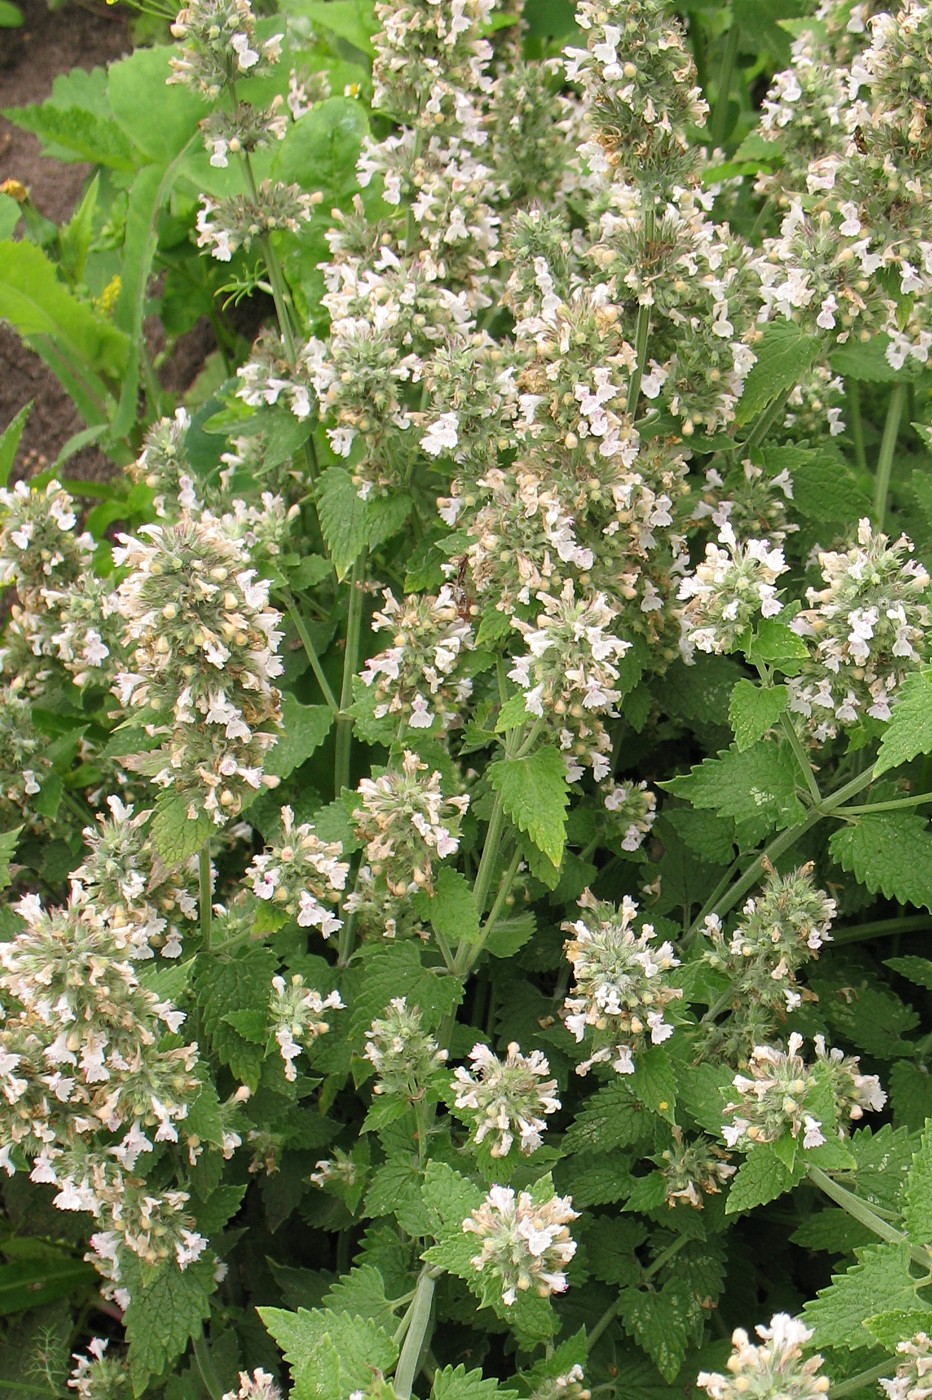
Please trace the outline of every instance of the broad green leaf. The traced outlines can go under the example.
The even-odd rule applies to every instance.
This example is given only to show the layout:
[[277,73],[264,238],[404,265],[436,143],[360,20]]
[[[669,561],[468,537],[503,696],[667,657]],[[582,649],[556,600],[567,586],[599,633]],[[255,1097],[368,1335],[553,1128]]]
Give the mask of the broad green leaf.
[[932,1123],[928,1123],[923,1133],[918,1149],[911,1163],[905,1184],[903,1221],[907,1232],[914,1243],[921,1245],[932,1244]]
[[744,390],[736,409],[736,423],[738,427],[746,426],[759,414],[778,399],[797,385],[823,349],[822,338],[803,333],[797,326],[785,321],[770,322],[764,329],[762,338],[755,348],[757,359],[746,380]]
[[805,1174],[805,1162],[798,1158],[790,1169],[774,1149],[772,1144],[764,1144],[752,1148],[732,1180],[725,1207],[726,1215],[750,1210],[778,1198],[803,1178]]
[[672,1122],[676,1121],[675,1109],[678,1090],[677,1074],[673,1060],[667,1049],[660,1046],[653,1046],[635,1055],[635,1072],[631,1080],[632,1091],[637,1101],[646,1109]]
[[524,758],[502,759],[491,764],[488,770],[489,782],[502,798],[505,813],[514,823],[555,866],[560,865],[565,842],[566,812],[569,800],[564,761],[556,748],[543,747]]
[[850,872],[873,893],[883,893],[888,899],[932,910],[932,842],[925,819],[911,812],[892,812],[863,816],[834,832],[829,841],[831,855],[843,869]]
[[362,52],[370,56],[374,53],[372,37],[381,27],[375,15],[374,0],[291,0],[294,13],[307,16],[314,27],[331,33],[351,44]]
[[[0,1265],[0,1316],[7,1317],[51,1302],[59,1298],[83,1295],[90,1299],[94,1292],[94,1270],[80,1258],[73,1258],[52,1247],[43,1246],[39,1257],[25,1257]],[[5,1253],[9,1256],[13,1251],[5,1247]],[[11,1240],[10,1245],[15,1246],[19,1241]]]
[[909,359],[900,370],[892,368],[885,355],[890,343],[890,337],[884,333],[871,335],[865,342],[853,336],[843,345],[833,349],[830,360],[833,371],[855,380],[877,384],[891,384],[904,379],[911,379],[921,372],[920,363]]
[[317,490],[317,502],[321,529],[338,577],[344,579],[365,548],[384,542],[401,528],[410,510],[410,499],[401,492],[386,498],[362,499],[349,473],[341,467],[330,467],[319,478]]
[[518,1392],[500,1388],[496,1379],[484,1379],[481,1370],[475,1369],[467,1372],[463,1364],[454,1367],[448,1366],[435,1373],[431,1391],[431,1400],[516,1400]]
[[171,871],[200,851],[215,829],[209,816],[203,812],[195,821],[187,818],[188,801],[179,794],[169,791],[160,794],[155,805],[150,832],[153,844],[160,858]]
[[444,1016],[454,1009],[463,994],[460,981],[422,965],[419,940],[364,948],[345,977],[342,992],[344,1000],[351,1009],[350,1038],[361,1047],[364,1034],[374,1019],[382,1017],[393,997],[406,997],[409,1005],[418,1007],[423,1012],[423,1024],[428,1029],[436,1028]]
[[833,524],[840,528],[848,527],[852,521],[870,513],[871,503],[868,491],[857,475],[835,450],[803,448],[794,446],[768,446],[759,451],[759,459],[769,477],[788,469],[793,482],[793,507],[805,518],[821,524]]
[[885,1081],[890,1097],[895,1123],[912,1131],[922,1131],[928,1119],[932,1118],[932,1076],[925,1067],[905,1060],[901,1060],[893,1064]]
[[477,1272],[470,1261],[477,1254],[477,1237],[472,1233],[464,1232],[463,1223],[482,1203],[484,1194],[481,1188],[445,1163],[434,1161],[428,1164],[422,1189],[423,1200],[428,1212],[431,1229],[437,1244],[428,1252],[431,1261],[438,1264],[471,1284],[477,1279]]
[[591,1152],[596,1153],[613,1152],[619,1147],[632,1146],[641,1141],[652,1127],[625,1084],[609,1083],[588,1099],[565,1135],[564,1146],[566,1152]]
[[794,633],[789,626],[775,618],[761,619],[748,653],[748,658],[752,663],[761,662],[775,666],[785,671],[791,663],[808,658],[809,652],[806,642]]
[[26,422],[32,407],[32,401],[21,408],[11,421],[0,437],[0,487],[6,487]]
[[195,975],[195,991],[204,1025],[214,1050],[222,1062],[228,1065],[235,1077],[252,1089],[257,1087],[264,1058],[264,1049],[242,1036],[225,1018],[236,1011],[254,1011],[268,1006],[271,995],[271,980],[276,971],[277,959],[271,949],[262,945],[246,946],[227,953],[222,950],[198,957]]
[[[332,97],[321,103],[290,126],[287,136],[277,147],[273,170],[275,177],[287,183],[296,183],[306,190],[319,191],[323,194],[322,212],[313,216],[324,224],[331,207],[346,207],[359,188],[356,167],[360,147],[370,127],[364,105],[349,97]],[[332,12],[340,8],[339,0],[327,0],[317,7]]]
[[[196,133],[200,122],[208,113],[207,105],[187,86],[176,84],[169,89],[171,99],[166,101],[165,86],[171,70],[169,61],[174,51],[170,45],[136,49],[131,55],[110,66],[108,73],[107,94],[113,117],[117,125],[151,161],[168,163],[177,156]],[[158,113],[158,119],[153,121],[153,113]]]
[[891,719],[885,727],[873,773],[878,776],[922,754],[932,753],[932,669],[925,669],[907,676],[898,692]]
[[41,104],[6,110],[5,115],[13,124],[35,135],[41,143],[43,156],[65,162],[87,162],[126,172],[133,171],[136,163],[133,144],[116,124],[100,115],[78,107],[62,107],[53,99]]
[[932,991],[932,959],[909,955],[884,959],[884,965],[915,984]]
[[59,281],[54,266],[41,249],[29,242],[0,242],[0,318],[7,320],[22,338],[48,337],[62,354],[75,357],[78,366],[117,377],[126,365],[128,346],[127,338],[107,320],[81,301]]
[[771,743],[759,742],[743,752],[734,747],[702,762],[687,774],[660,785],[700,809],[713,810],[744,825],[749,838],[756,842],[803,819],[804,810],[796,794],[798,776],[795,761],[790,750]]
[[765,735],[777,722],[786,709],[788,701],[788,688],[782,685],[765,686],[756,684],[748,679],[741,679],[732,693],[729,709],[729,719],[735,734],[736,746],[739,752],[744,752]]
[[[618,1287],[637,1286],[644,1268],[635,1251],[645,1242],[648,1232],[644,1222],[615,1216],[592,1215],[586,1219],[584,1231],[576,1230],[582,1234],[588,1264],[595,1278],[604,1283]],[[663,1199],[663,1183],[661,1182],[661,1202]]]
[[0,28],[17,28],[23,26],[24,19],[21,9],[9,0],[0,0]]
[[332,727],[333,715],[327,705],[302,705],[293,695],[285,693],[282,700],[282,723],[278,741],[269,752],[265,767],[267,772],[285,778],[302,765],[324,742]]
[[840,1208],[828,1208],[811,1215],[790,1237],[793,1243],[815,1251],[838,1254],[848,1254],[874,1243],[877,1237],[871,1231]]
[[294,1381],[290,1400],[343,1400],[352,1391],[369,1385],[374,1370],[389,1371],[398,1358],[398,1349],[391,1336],[370,1319],[328,1309],[300,1310],[294,1313],[276,1308],[262,1307],[257,1310],[264,1324],[282,1350],[291,1368]]
[[619,1317],[624,1329],[652,1360],[665,1380],[672,1382],[680,1371],[696,1326],[696,1309],[689,1284],[683,1279],[672,1279],[662,1289],[650,1292],[632,1288],[623,1290],[620,1296]]
[[465,942],[474,943],[478,941],[480,930],[479,919],[470,885],[462,873],[447,866],[442,866],[435,877],[432,896],[422,892],[417,898],[418,911],[426,917],[435,933],[454,945]]
[[9,871],[10,864],[15,853],[22,826],[0,835],[0,891],[5,890],[12,883]]
[[0,240],[8,240],[12,237],[22,217],[22,211],[19,203],[10,196],[5,194],[0,194]]
[[390,1301],[386,1298],[385,1283],[378,1269],[367,1263],[352,1268],[350,1272],[334,1282],[323,1299],[324,1305],[332,1310],[345,1313],[351,1316],[369,1318],[388,1331],[394,1331],[393,1314]]
[[202,1257],[181,1271],[173,1258],[160,1267],[155,1274],[132,1255],[123,1263],[124,1281],[132,1300],[124,1315],[130,1371],[135,1395],[142,1396],[152,1378],[156,1378],[180,1357],[210,1311],[210,1298],[216,1287],[214,1260]]
[[814,1347],[831,1346],[853,1351],[870,1348],[876,1343],[863,1325],[865,1319],[892,1310],[914,1310],[917,1306],[916,1286],[909,1269],[909,1244],[905,1243],[878,1243],[857,1252],[858,1262],[844,1273],[834,1276],[831,1284],[805,1305],[803,1315],[807,1324],[815,1329]]
[[932,1308],[920,1306],[913,1309],[901,1309],[882,1312],[865,1319],[863,1325],[874,1339],[893,1354],[900,1342],[913,1337],[920,1332],[925,1332],[928,1336],[932,1330]]

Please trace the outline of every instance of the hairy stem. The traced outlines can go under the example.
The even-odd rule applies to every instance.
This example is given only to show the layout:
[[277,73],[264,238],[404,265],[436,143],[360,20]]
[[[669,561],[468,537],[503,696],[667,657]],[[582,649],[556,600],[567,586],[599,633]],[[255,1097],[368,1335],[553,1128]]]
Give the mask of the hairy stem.
[[837,816],[869,815],[878,812],[901,810],[932,803],[932,793],[926,792],[920,794],[873,804],[846,806],[836,812]]
[[435,1281],[432,1270],[425,1266],[421,1273],[409,1311],[409,1316],[402,1349],[393,1380],[393,1387],[399,1400],[410,1400],[413,1385],[420,1368],[419,1364],[431,1315]]
[[[820,1168],[809,1164],[807,1174],[810,1181],[836,1204],[880,1238],[890,1243],[909,1243],[907,1235],[885,1221],[868,1205],[852,1192],[836,1181]],[[910,1245],[910,1259],[925,1270],[929,1269],[929,1256],[926,1250]]]
[[343,673],[339,711],[336,722],[335,792],[338,797],[343,788],[349,786],[353,720],[347,712],[352,702],[353,681],[358,669],[358,656],[361,637],[363,602],[363,582],[365,577],[367,554],[364,550],[354,565],[351,577]]
[[889,402],[877,464],[873,502],[873,514],[878,529],[883,529],[887,507],[890,482],[895,451],[903,409],[906,400],[907,388],[905,384],[899,383],[894,388]]
[[860,387],[857,380],[845,381],[845,398],[849,411],[851,437],[854,448],[856,464],[861,471],[867,471],[867,460],[863,432],[863,421],[861,408]]
[[892,1370],[895,1364],[888,1360],[838,1383],[832,1382],[830,1393],[833,1400],[838,1400],[842,1397],[855,1393],[872,1385]]
[[731,25],[727,33],[720,68],[716,92],[716,97],[710,125],[710,136],[712,148],[720,147],[724,139],[733,77],[740,35],[740,27],[733,16]]
[[204,1385],[212,1400],[221,1400],[224,1392],[223,1387],[218,1376],[204,1336],[203,1328],[192,1338],[192,1348],[199,1374]]
[[210,847],[210,838],[203,845],[199,853],[198,867],[199,875],[199,918],[203,952],[209,952],[211,945],[212,923],[212,877]]
[[340,707],[334,695],[323,669],[307,627],[300,613],[296,600],[291,592],[287,591],[284,596],[288,613],[301,641],[310,666],[324,697],[325,703],[336,716],[339,712]]

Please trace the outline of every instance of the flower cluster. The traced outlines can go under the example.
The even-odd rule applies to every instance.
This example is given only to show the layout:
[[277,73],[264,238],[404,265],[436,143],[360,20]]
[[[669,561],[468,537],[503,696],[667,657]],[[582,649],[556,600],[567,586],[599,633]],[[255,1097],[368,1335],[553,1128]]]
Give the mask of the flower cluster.
[[183,795],[191,818],[205,811],[219,827],[241,810],[245,794],[278,783],[262,773],[265,754],[277,740],[281,697],[272,682],[283,670],[276,650],[282,634],[277,630],[278,614],[268,606],[269,584],[256,578],[243,543],[206,512],[198,519],[184,512],[176,524],[143,527],[138,538],[124,537],[115,557],[132,570],[116,592],[134,668],[117,676],[120,703],[131,708],[144,707],[164,745],[144,762],[155,783]]
[[577,1217],[569,1197],[550,1196],[537,1201],[533,1192],[521,1191],[516,1195],[512,1189],[495,1185],[491,1187],[483,1204],[463,1222],[463,1232],[476,1235],[481,1242],[480,1252],[470,1262],[478,1272],[487,1272],[501,1284],[502,1301],[507,1307],[515,1303],[518,1293],[532,1290],[542,1297],[565,1291],[567,1284],[565,1269],[577,1250],[567,1228]]
[[463,618],[452,587],[447,585],[436,595],[411,595],[399,602],[389,588],[383,591],[383,609],[374,613],[372,632],[390,632],[393,646],[366,661],[361,680],[375,691],[377,702],[374,712],[377,718],[393,716],[411,728],[430,729],[438,719],[441,732],[462,724],[462,710],[472,691],[472,679],[463,673],[463,658],[474,646],[473,630],[468,617]]
[[634,1074],[634,1052],[648,1044],[662,1044],[675,1029],[664,1019],[665,1007],[682,996],[682,990],[669,985],[662,975],[680,964],[669,941],[657,944],[653,925],[645,924],[636,932],[637,904],[627,896],[618,908],[599,902],[587,890],[578,901],[583,917],[561,927],[576,936],[564,943],[566,955],[574,967],[575,993],[565,999],[563,1010],[564,1023],[579,1044],[592,1032],[593,1054],[577,1068],[577,1074],[585,1074],[593,1064],[608,1063],[617,1074]]
[[795,633],[812,643],[812,656],[789,681],[791,711],[799,715],[817,743],[835,734],[839,726],[854,726],[866,718],[889,719],[896,692],[906,675],[924,661],[932,616],[927,600],[930,580],[924,566],[909,558],[914,545],[903,535],[891,545],[887,535],[874,531],[866,518],[860,522],[857,543],[844,552],[825,552],[818,556],[825,588],[807,590],[808,605],[790,623]]
[[436,1039],[422,1028],[422,1013],[418,1007],[408,1007],[406,997],[392,999],[383,1016],[374,1020],[366,1035],[365,1055],[374,1068],[378,1077],[372,1091],[378,1095],[396,1095],[411,1103],[419,1102],[428,1090],[432,1078],[448,1059],[448,1051],[439,1048]]
[[281,1392],[273,1377],[260,1367],[254,1370],[251,1376],[246,1372],[239,1372],[239,1388],[235,1391],[228,1391],[223,1395],[222,1400],[281,1400]]
[[129,1371],[123,1359],[107,1356],[108,1340],[94,1337],[87,1345],[88,1355],[73,1354],[72,1360],[76,1363],[67,1382],[67,1387],[75,1392],[79,1400],[129,1400],[132,1395],[132,1385]]
[[703,652],[720,654],[734,649],[760,616],[766,618],[777,616],[783,606],[777,596],[776,580],[788,569],[781,549],[764,540],[750,540],[745,544],[739,543],[731,525],[725,522],[718,536],[724,548],[711,542],[706,545],[704,562],[697,565],[694,574],[682,579],[678,597],[687,602],[683,612],[683,646],[688,656],[695,648]]
[[657,796],[647,788],[646,782],[617,784],[609,781],[604,790],[604,807],[610,815],[609,823],[610,829],[621,831],[621,849],[630,853],[640,849],[653,827],[656,816]]
[[897,1356],[904,1358],[899,1361],[893,1379],[882,1379],[878,1382],[890,1400],[926,1400],[932,1388],[932,1339],[924,1332],[918,1332],[911,1338],[897,1344]]
[[423,888],[431,890],[434,863],[456,853],[459,846],[459,824],[469,805],[468,796],[444,797],[440,785],[440,772],[434,771],[425,779],[430,766],[406,749],[400,769],[389,769],[379,777],[362,779],[356,789],[362,804],[352,812],[358,837],[366,843],[366,857],[371,876],[383,881],[391,895],[400,896]]
[[215,200],[203,195],[197,219],[197,246],[208,249],[215,260],[228,263],[237,251],[248,252],[254,241],[283,230],[296,234],[311,217],[315,206],[322,200],[319,193],[310,194],[303,192],[299,185],[263,180],[257,189],[256,196],[232,196],[222,200]]
[[309,1050],[317,1039],[331,1028],[324,1016],[325,1011],[344,1008],[338,991],[334,991],[325,996],[305,986],[303,976],[295,973],[287,984],[281,975],[273,976],[269,1012],[275,1041],[283,1061],[286,1080],[296,1082],[297,1074],[294,1062],[302,1050]]
[[179,43],[171,58],[172,73],[167,82],[188,86],[208,100],[214,99],[239,78],[246,75],[256,77],[268,72],[280,59],[282,34],[260,43],[256,40],[254,15],[247,0],[195,0],[180,11],[171,27],[173,36]]
[[739,1093],[739,1099],[726,1105],[726,1113],[732,1114],[732,1122],[723,1126],[722,1135],[729,1147],[774,1142],[788,1132],[794,1138],[802,1137],[803,1149],[812,1149],[826,1142],[822,1121],[808,1111],[808,1105],[821,1084],[830,1088],[838,1117],[858,1121],[866,1109],[878,1111],[887,1100],[876,1076],[860,1075],[857,1057],[847,1057],[838,1049],[827,1050],[822,1036],[815,1037],[816,1067],[807,1066],[801,1054],[802,1036],[795,1032],[789,1037],[787,1050],[765,1045],[754,1047],[748,1062],[748,1075],[737,1074],[732,1083]]
[[748,899],[730,938],[726,938],[720,918],[713,914],[706,918],[705,929],[710,945],[704,956],[711,965],[727,973],[737,1008],[752,1004],[774,1011],[794,1011],[801,1003],[801,993],[797,990],[796,975],[799,969],[813,958],[830,938],[830,929],[837,904],[813,883],[811,864],[782,875],[770,868],[762,894]]
[[507,1156],[517,1137],[521,1153],[528,1157],[542,1145],[542,1133],[546,1127],[545,1116],[560,1110],[560,1100],[556,1097],[557,1081],[547,1078],[550,1064],[541,1052],[533,1051],[529,1056],[522,1054],[516,1042],[508,1045],[505,1059],[501,1060],[486,1046],[478,1043],[470,1053],[471,1069],[459,1067],[453,1072],[456,1089],[455,1107],[469,1111],[474,1123],[473,1141],[478,1145],[490,1137],[490,1154],[494,1158]]
[[568,776],[572,782],[580,778],[588,766],[597,780],[608,776],[611,741],[599,715],[616,716],[614,701],[620,697],[616,685],[620,675],[617,664],[632,644],[613,635],[609,629],[618,614],[602,594],[577,600],[572,579],[568,579],[557,598],[543,592],[536,595],[543,606],[533,625],[515,617],[512,624],[521,633],[528,650],[516,658],[508,676],[523,689],[525,712],[552,728],[566,759]]
[[342,849],[340,842],[322,842],[309,822],[295,826],[292,807],[286,806],[281,809],[282,831],[280,839],[254,858],[245,876],[258,899],[268,901],[303,927],[317,927],[325,939],[343,925],[327,906],[337,903],[346,883],[350,864],[340,860]]
[[690,1140],[685,1139],[681,1129],[673,1127],[673,1144],[662,1152],[659,1161],[666,1202],[671,1209],[683,1202],[697,1211],[704,1208],[703,1196],[720,1193],[722,1187],[738,1169],[729,1162],[729,1156],[709,1139],[700,1136]]
[[578,1363],[568,1369],[564,1374],[539,1380],[530,1396],[530,1400],[591,1400],[591,1393],[584,1383],[585,1379],[583,1369]]
[[727,1363],[728,1374],[700,1372],[696,1384],[706,1391],[711,1400],[773,1400],[778,1396],[788,1400],[819,1400],[829,1392],[829,1378],[819,1374],[824,1359],[818,1354],[805,1359],[803,1349],[814,1333],[801,1322],[785,1314],[776,1314],[769,1326],[759,1325],[755,1329],[762,1345],[751,1344],[746,1330],[736,1329],[732,1335],[733,1352]]

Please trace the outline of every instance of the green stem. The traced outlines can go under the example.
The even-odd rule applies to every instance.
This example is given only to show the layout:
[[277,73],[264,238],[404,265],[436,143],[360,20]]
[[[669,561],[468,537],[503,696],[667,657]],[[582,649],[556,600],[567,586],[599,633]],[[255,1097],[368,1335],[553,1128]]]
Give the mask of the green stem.
[[812,769],[812,766],[794,726],[790,718],[784,713],[780,718],[781,731],[788,742],[796,760],[807,786],[811,799],[816,806],[820,806],[822,802],[822,795]]
[[922,932],[932,927],[932,915],[907,916],[870,922],[834,931],[832,941],[834,945],[866,940],[871,938],[898,934],[906,932]]
[[199,917],[203,951],[209,952],[211,945],[212,921],[212,889],[210,843],[209,837],[199,852]]
[[832,1382],[830,1389],[832,1400],[839,1400],[843,1397],[857,1392],[871,1385],[881,1378],[886,1376],[893,1368],[894,1364],[889,1359],[838,1383]]
[[852,441],[854,448],[856,464],[861,471],[867,472],[867,460],[864,441],[863,428],[863,420],[861,408],[860,387],[857,379],[845,382],[845,398],[850,411],[849,413]]
[[218,1376],[204,1336],[203,1328],[192,1338],[192,1347],[197,1367],[204,1385],[212,1400],[222,1400],[224,1389]]
[[[640,395],[642,378],[646,367],[651,316],[651,309],[649,305],[639,304],[635,334],[636,365],[630,380],[627,402],[627,415],[632,421],[636,418],[637,406]],[[643,211],[644,229],[645,259],[649,261],[650,247],[655,235],[655,205],[652,197],[646,191],[643,197],[649,201]]]
[[642,1282],[647,1282],[678,1254],[683,1247],[689,1242],[690,1235],[682,1235],[673,1240],[669,1246],[654,1260],[652,1264],[642,1271]]
[[733,15],[724,47],[718,81],[714,108],[710,125],[710,137],[713,150],[721,146],[724,139],[733,76],[738,50],[740,27]]
[[[810,1164],[807,1168],[807,1176],[813,1184],[851,1216],[883,1240],[894,1243],[909,1243],[907,1235],[880,1218],[866,1203],[831,1177],[824,1170]],[[927,1271],[930,1263],[928,1252],[916,1246],[910,1245],[910,1259]]]
[[498,792],[495,798],[474,887],[473,895],[475,906],[481,919],[484,912],[486,901],[490,891],[495,868],[500,852],[501,839],[505,824],[504,800]]
[[749,453],[763,442],[771,428],[784,411],[791,391],[787,390],[778,396],[759,416],[752,427],[747,439],[740,445],[742,452]]
[[932,793],[927,792],[917,795],[871,804],[844,807],[835,814],[839,817],[843,816],[868,815],[878,812],[906,809],[926,804],[932,802]]
[[895,450],[903,408],[906,400],[906,385],[900,382],[894,388],[889,402],[877,464],[873,502],[873,514],[878,529],[883,529],[885,518]]
[[435,1279],[431,1270],[426,1267],[422,1270],[415,1292],[415,1296],[410,1308],[410,1320],[407,1327],[403,1345],[393,1380],[393,1388],[399,1400],[410,1400],[413,1385],[419,1371],[419,1364],[431,1315],[435,1283]]
[[298,608],[296,600],[291,592],[287,591],[284,596],[289,615],[302,643],[312,671],[322,692],[327,705],[335,715],[339,713],[340,708],[324,672],[309,632]]
[[[860,774],[834,793],[822,798],[818,807],[813,807],[803,821],[779,834],[753,862],[724,898],[717,899],[713,907],[720,916],[730,911],[758,881],[767,864],[773,864],[781,855],[809,832],[821,819],[843,805],[848,797],[856,795],[872,782],[872,770]],[[690,937],[700,928],[707,913],[711,912],[707,904],[687,931]]]
[[364,550],[354,565],[351,576],[343,672],[339,711],[336,722],[335,794],[339,796],[344,787],[349,787],[353,721],[352,716],[347,713],[352,702],[353,681],[358,668],[358,656],[361,637],[363,602],[363,583],[366,568],[367,554]]

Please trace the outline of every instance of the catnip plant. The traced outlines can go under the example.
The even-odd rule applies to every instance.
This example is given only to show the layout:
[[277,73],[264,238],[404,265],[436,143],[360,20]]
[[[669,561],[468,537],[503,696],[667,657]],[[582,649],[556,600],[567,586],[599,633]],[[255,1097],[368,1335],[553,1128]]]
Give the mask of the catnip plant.
[[[264,19],[244,0],[193,0],[171,23],[172,40],[102,74],[97,112],[125,113],[127,75],[156,82],[166,147],[130,119],[122,278],[117,329],[128,333],[156,246],[171,276],[196,276],[220,325],[225,302],[263,295],[270,314],[247,353],[218,352],[219,376],[139,423],[111,385],[111,443],[132,443],[128,488],[84,521],[76,484],[44,479],[0,490],[0,577],[11,598],[0,651],[5,909],[0,947],[0,1136],[10,1264],[27,1297],[3,1342],[12,1393],[209,1400],[578,1400],[705,1391],[712,1399],[929,1394],[932,1245],[927,933],[932,843],[922,809],[931,799],[929,395],[931,9],[922,3],[797,6],[760,111],[732,99],[751,8],[734,3],[718,36],[695,5],[684,22],[664,0],[579,0],[561,52],[546,52],[534,7],[515,0],[296,3]],[[153,220],[142,272],[131,265],[145,208]]]

